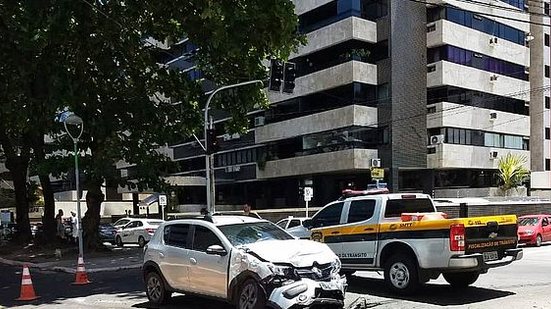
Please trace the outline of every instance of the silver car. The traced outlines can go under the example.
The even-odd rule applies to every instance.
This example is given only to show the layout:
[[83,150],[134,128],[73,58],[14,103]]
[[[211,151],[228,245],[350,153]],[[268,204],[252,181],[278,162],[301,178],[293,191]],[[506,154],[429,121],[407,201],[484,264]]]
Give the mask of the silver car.
[[301,239],[310,239],[310,231],[303,226],[304,221],[311,219],[307,217],[298,217],[288,216],[290,217],[280,220],[275,224],[285,230],[291,235]]
[[202,219],[171,220],[161,225],[145,249],[143,269],[147,295],[151,303],[160,304],[167,302],[173,292],[188,293],[217,298],[233,304],[238,308],[304,308],[320,304],[329,307],[342,308],[347,280],[339,275],[340,262],[337,256],[324,244],[306,240],[297,240],[269,221],[241,216],[215,216]]
[[121,228],[118,229],[115,238],[115,242],[117,246],[121,247],[125,244],[130,243],[138,244],[140,247],[144,247],[147,242],[149,242],[152,236],[155,232],[159,225],[165,221],[157,219],[150,219],[132,218],[128,223]]

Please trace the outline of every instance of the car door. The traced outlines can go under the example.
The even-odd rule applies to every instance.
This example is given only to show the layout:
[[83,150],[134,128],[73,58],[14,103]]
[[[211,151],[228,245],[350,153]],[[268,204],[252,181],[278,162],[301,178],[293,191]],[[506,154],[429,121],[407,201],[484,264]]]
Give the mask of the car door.
[[542,234],[543,241],[551,241],[551,227],[550,223],[551,223],[548,217],[543,217],[542,220],[542,228],[543,236]]
[[342,252],[342,246],[340,236],[341,230],[340,225],[342,221],[342,213],[344,205],[344,202],[336,202],[326,206],[322,209],[314,216],[313,216],[311,221],[312,229],[311,239],[321,241],[327,244],[337,256],[340,256]]
[[341,239],[342,247],[341,260],[342,264],[348,268],[359,268],[374,265],[377,244],[378,218],[375,216],[377,204],[376,200],[373,199],[351,200],[345,207],[344,214],[346,218],[346,223],[342,225]]
[[138,221],[132,221],[130,222],[122,228],[121,234],[121,238],[124,243],[133,242],[132,238],[133,230],[137,227],[138,223]]
[[164,252],[160,252],[159,256],[160,268],[166,280],[172,288],[184,291],[189,291],[189,250],[191,247],[191,241],[190,224],[174,224],[165,226],[163,232]]
[[[189,251],[189,269],[190,287],[193,292],[225,299],[227,298],[227,280],[228,276],[229,254],[230,249],[228,245],[224,245],[220,238],[208,227],[200,225],[193,225],[193,238],[192,247]],[[219,245],[225,248],[228,253],[224,256],[207,254],[207,248],[212,245]]]
[[132,234],[132,242],[138,242],[139,236],[143,236],[145,240],[146,239],[150,239],[144,235],[145,231],[145,229],[144,222],[140,221],[138,221],[137,226],[133,229]]

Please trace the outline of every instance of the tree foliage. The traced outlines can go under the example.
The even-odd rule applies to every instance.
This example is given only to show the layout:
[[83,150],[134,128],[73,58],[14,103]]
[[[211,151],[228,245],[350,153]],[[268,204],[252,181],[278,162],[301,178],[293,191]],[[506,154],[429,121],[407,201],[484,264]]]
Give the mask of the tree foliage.
[[525,166],[527,162],[526,156],[522,155],[517,155],[509,153],[499,159],[498,164],[499,177],[501,182],[501,186],[502,190],[506,192],[511,189],[515,188],[521,185],[529,176],[530,172]]
[[[0,79],[1,129],[8,135],[4,140],[18,145],[6,145],[8,149],[24,150],[28,165],[33,147],[47,149],[44,153],[35,151],[37,171],[60,176],[72,168],[72,143],[63,133],[62,126],[53,122],[55,113],[67,107],[83,119],[85,129],[80,144],[79,160],[86,179],[88,211],[83,221],[86,235],[94,235],[99,221],[100,205],[104,198],[101,189],[102,183],[117,184],[139,190],[150,188],[161,190],[166,186],[161,177],[170,169],[170,159],[158,148],[175,141],[179,141],[200,130],[205,99],[200,82],[158,64],[157,56],[171,52],[161,48],[150,39],[177,41],[186,37],[200,48],[196,56],[197,65],[207,79],[221,85],[267,77],[263,60],[273,57],[286,58],[304,39],[296,33],[298,23],[291,0],[240,0],[218,1],[211,0],[135,1],[50,0],[44,1],[0,0],[0,39],[5,42],[0,49]],[[241,131],[249,125],[245,116],[252,107],[265,105],[267,101],[261,86],[255,85],[235,91],[216,100],[215,107],[229,112],[233,117],[228,126],[230,130]],[[132,177],[138,182],[127,182],[114,166],[121,161],[133,166]],[[37,141],[47,133],[55,140],[47,146]]]

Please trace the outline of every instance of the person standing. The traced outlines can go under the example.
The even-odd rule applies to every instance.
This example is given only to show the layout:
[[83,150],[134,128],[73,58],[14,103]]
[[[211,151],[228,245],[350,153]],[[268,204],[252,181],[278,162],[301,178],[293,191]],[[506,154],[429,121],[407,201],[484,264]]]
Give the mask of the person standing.
[[72,227],[72,237],[74,242],[77,243],[78,241],[78,231],[80,222],[79,222],[75,212],[73,211],[71,211],[71,215],[72,215],[71,219]]
[[246,216],[252,217],[254,218],[261,219],[261,217],[256,213],[251,211],[251,205],[249,203],[245,203],[243,206],[243,215]]
[[59,238],[64,240],[66,237],[65,232],[65,228],[63,224],[63,216],[64,214],[62,209],[60,209],[59,208],[58,213],[55,218],[56,220],[56,234]]

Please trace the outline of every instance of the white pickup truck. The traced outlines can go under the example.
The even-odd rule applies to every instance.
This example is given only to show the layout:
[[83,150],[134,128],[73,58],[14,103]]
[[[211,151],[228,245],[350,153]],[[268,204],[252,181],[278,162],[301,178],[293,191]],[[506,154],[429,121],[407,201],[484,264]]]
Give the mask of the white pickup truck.
[[430,197],[424,194],[383,194],[371,195],[369,191],[347,191],[342,198],[325,206],[310,220],[304,221],[304,226],[311,230],[311,239],[325,243],[341,258],[343,273],[350,274],[358,270],[384,270],[385,281],[389,288],[398,294],[411,294],[419,285],[442,275],[452,286],[465,287],[475,282],[481,274],[486,273],[490,268],[503,266],[523,257],[522,249],[517,249],[517,219],[515,215],[508,215],[447,219],[442,214],[437,212]]

